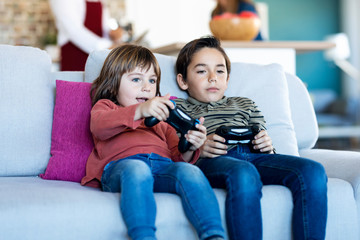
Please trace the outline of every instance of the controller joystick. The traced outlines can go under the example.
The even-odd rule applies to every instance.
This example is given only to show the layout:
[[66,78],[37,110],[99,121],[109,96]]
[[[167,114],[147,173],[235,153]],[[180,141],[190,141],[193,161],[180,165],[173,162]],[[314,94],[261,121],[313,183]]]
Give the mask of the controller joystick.
[[226,126],[222,125],[216,129],[215,134],[216,134],[224,138],[225,138],[225,144],[230,145],[234,145],[241,144],[248,145],[251,152],[256,153],[262,153],[258,150],[255,150],[253,147],[252,140],[254,140],[254,136],[258,134],[260,130],[259,126],[256,125],[252,126]]
[[[175,106],[174,110],[169,108],[170,111],[169,116],[165,122],[166,122],[172,126],[179,134],[180,132],[180,138],[178,146],[179,151],[182,153],[188,151],[191,145],[191,143],[190,143],[186,140],[185,135],[189,130],[197,130],[196,125],[201,123],[198,119],[194,119],[181,110],[182,109],[177,108],[176,103],[172,100],[171,100]],[[159,120],[154,117],[147,117],[144,121],[145,126],[150,127],[151,127],[159,123]]]

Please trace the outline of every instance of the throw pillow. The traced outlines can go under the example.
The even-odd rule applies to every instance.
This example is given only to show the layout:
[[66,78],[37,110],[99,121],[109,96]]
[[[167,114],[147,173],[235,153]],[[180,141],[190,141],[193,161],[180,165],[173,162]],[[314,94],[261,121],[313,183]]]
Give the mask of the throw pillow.
[[73,82],[56,80],[56,98],[53,119],[51,142],[50,158],[45,173],[40,175],[42,179],[72,181],[75,182],[80,182],[85,173],[86,163],[93,147],[93,142],[90,130],[90,122],[91,100],[90,95],[91,83],[81,82]]

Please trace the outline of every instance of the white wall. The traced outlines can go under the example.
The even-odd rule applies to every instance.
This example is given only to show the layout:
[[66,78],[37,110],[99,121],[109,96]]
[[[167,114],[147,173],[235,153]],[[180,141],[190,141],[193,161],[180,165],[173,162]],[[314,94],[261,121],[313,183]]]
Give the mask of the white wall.
[[209,27],[210,15],[211,12],[215,6],[216,0],[136,0],[126,0],[126,20],[133,23],[135,36],[140,34],[149,29],[146,39],[149,43],[149,47],[154,48],[176,42],[187,42],[200,37],[211,34]]
[[[351,53],[350,59],[349,60],[356,68],[360,70],[360,49],[359,45],[360,39],[360,0],[340,0],[341,7],[342,31],[348,35]],[[345,96],[356,97],[360,97],[360,83],[355,81],[355,80],[346,75],[343,76],[344,82],[344,92]]]

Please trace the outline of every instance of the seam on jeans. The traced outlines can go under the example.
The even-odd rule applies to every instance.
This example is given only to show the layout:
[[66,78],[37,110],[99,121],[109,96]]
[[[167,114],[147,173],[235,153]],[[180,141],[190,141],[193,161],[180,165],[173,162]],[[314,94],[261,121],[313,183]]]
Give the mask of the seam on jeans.
[[[227,174],[223,174],[226,176],[225,185],[229,187],[229,189],[232,189],[231,182],[232,181],[228,181],[228,180],[230,176],[230,174],[226,173]],[[232,216],[234,216],[230,214],[230,221],[231,229],[236,230],[234,231],[238,230],[235,228],[234,220]],[[230,206],[230,211],[233,212],[233,206],[232,206],[233,204],[232,203],[230,204],[231,208]],[[237,231],[234,235],[235,239],[238,234],[237,233]],[[229,202],[232,202],[230,200],[229,198]],[[229,225],[229,223],[226,224]]]
[[[227,190],[230,189],[232,189],[231,181],[228,180],[230,177],[232,175],[227,172],[228,171],[219,173],[219,172],[207,174],[205,175],[205,174],[201,168],[202,167],[198,167],[200,168],[206,177],[208,179],[212,177],[216,177],[220,176],[225,178],[225,188],[223,188],[228,192],[230,192]],[[230,223],[227,220],[226,223],[228,229],[228,233],[230,232],[229,229],[230,224],[234,233],[235,230],[235,233],[232,237],[236,240],[238,235],[237,229],[233,218],[231,214],[230,219],[231,219]],[[240,161],[248,162],[249,163],[255,167],[254,164],[249,161],[249,154],[246,152],[242,152],[236,154],[240,154],[245,158],[241,160],[235,157],[231,156],[228,157],[230,157]],[[231,212],[233,212],[233,204],[231,204],[230,211]],[[226,213],[227,211],[225,209],[225,219],[226,217]],[[226,190],[226,186],[228,186],[228,189],[227,188]],[[206,159],[210,159],[208,158],[203,158]],[[228,197],[228,193],[227,193],[227,197],[226,198]],[[238,151],[238,150],[237,149],[235,150]]]
[[[227,180],[230,178],[230,174],[227,173],[229,172],[224,172],[226,173],[218,174],[220,173],[215,173],[206,175],[206,178],[211,177],[221,176],[225,176],[225,185],[226,187],[227,185],[229,189],[232,189],[231,183],[232,182]],[[230,223],[226,221],[226,225],[228,226],[231,225],[231,229],[236,230],[238,229],[236,228],[235,227],[234,220],[231,214],[230,216],[231,220]],[[232,204],[229,205],[231,205],[230,210],[230,212],[233,212]],[[236,232],[233,237],[236,239],[237,233],[238,232]],[[225,209],[225,220],[226,218],[226,213],[227,211]],[[226,188],[225,186],[225,190],[229,192]],[[228,193],[227,196],[228,198]]]
[[271,168],[276,169],[285,170],[294,173],[298,178],[300,182],[301,192],[301,200],[303,211],[302,210],[302,215],[303,219],[302,219],[304,226],[304,239],[308,239],[309,226],[308,223],[307,216],[308,214],[306,209],[305,206],[306,205],[305,194],[303,193],[305,189],[304,184],[304,180],[300,172],[299,171],[284,167],[281,167],[269,166],[265,164],[261,163],[257,165]]

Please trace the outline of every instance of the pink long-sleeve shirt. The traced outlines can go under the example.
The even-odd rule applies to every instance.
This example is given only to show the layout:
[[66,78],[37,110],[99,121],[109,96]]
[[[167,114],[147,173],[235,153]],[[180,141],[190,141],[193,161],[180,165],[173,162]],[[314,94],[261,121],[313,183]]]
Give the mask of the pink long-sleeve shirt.
[[[185,162],[181,154],[178,150],[179,137],[177,135],[175,129],[165,122],[161,122],[151,128],[144,126],[143,119],[134,121],[135,110],[138,104],[127,107],[122,107],[117,105],[111,101],[106,99],[101,99],[93,107],[91,111],[91,116],[90,129],[92,133],[94,142],[94,147],[88,159],[86,167],[86,176],[82,179],[81,184],[95,187],[99,186],[104,167],[110,162],[130,156],[143,153],[155,153],[163,157],[171,159],[175,162]],[[199,157],[200,151],[195,151],[192,160],[188,163],[195,163]]]

